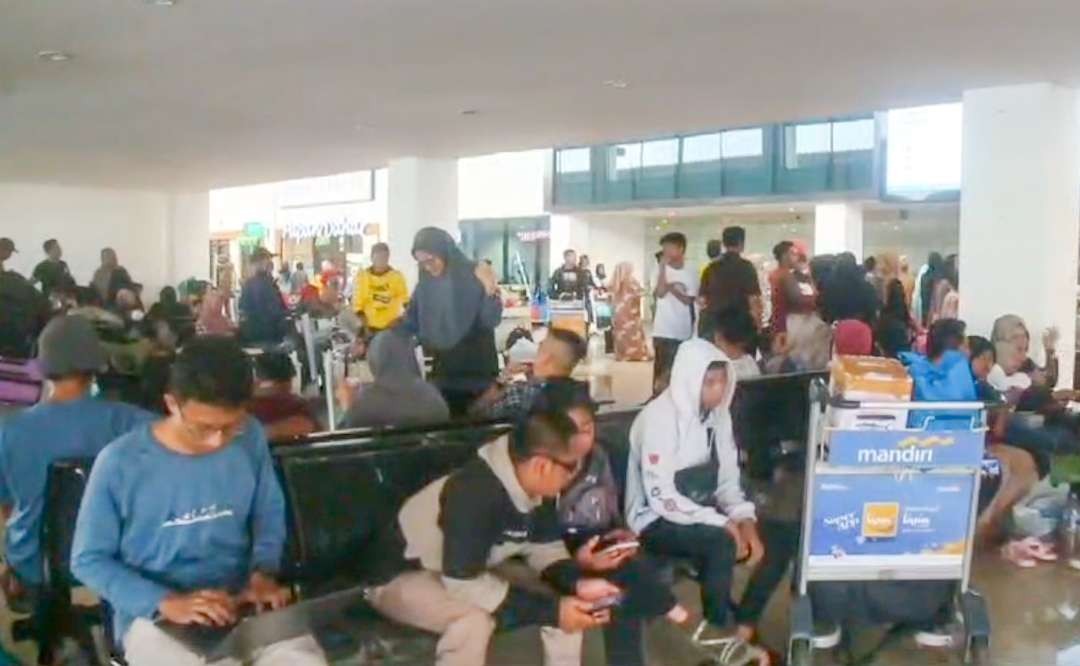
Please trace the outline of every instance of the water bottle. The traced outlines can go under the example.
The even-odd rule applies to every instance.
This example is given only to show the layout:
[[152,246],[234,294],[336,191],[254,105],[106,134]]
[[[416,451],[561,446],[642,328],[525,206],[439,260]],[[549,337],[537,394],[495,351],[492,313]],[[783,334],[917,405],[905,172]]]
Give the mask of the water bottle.
[[1070,489],[1069,497],[1062,516],[1061,530],[1063,543],[1063,554],[1071,568],[1080,570],[1080,483],[1072,483]]

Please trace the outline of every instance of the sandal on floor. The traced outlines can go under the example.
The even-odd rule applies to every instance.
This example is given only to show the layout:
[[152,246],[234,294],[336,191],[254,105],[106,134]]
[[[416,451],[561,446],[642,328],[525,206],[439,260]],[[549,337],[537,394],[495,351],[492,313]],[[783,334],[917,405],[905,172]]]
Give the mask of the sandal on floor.
[[754,666],[771,663],[770,657],[767,651],[743,640],[736,636],[704,637],[708,625],[707,621],[702,621],[695,630],[691,639],[694,644],[712,655],[711,664],[718,666]]
[[1001,551],[1002,557],[1013,564],[1024,569],[1034,568],[1037,564],[1036,559],[1030,547],[1022,541],[1011,541],[1002,546]]
[[1033,558],[1042,562],[1057,562],[1058,556],[1054,551],[1053,546],[1041,540],[1034,537],[1028,537],[1022,541],[1028,548]]

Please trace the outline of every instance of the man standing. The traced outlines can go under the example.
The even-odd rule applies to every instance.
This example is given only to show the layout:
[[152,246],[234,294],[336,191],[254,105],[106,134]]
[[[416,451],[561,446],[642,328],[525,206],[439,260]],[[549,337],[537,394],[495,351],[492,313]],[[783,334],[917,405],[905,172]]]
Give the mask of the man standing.
[[723,237],[724,253],[720,258],[710,263],[702,276],[701,293],[705,301],[705,307],[711,313],[717,313],[725,310],[732,306],[744,309],[752,315],[756,323],[760,324],[762,312],[761,290],[756,270],[752,263],[741,256],[745,245],[745,229],[737,226],[724,228]]
[[239,304],[241,316],[240,329],[242,339],[248,343],[268,345],[280,344],[285,339],[288,313],[284,301],[273,277],[273,254],[260,246],[253,253],[250,259],[255,273],[244,283]]
[[697,274],[685,266],[686,236],[678,232],[671,232],[660,238],[659,274],[654,293],[656,307],[653,325],[653,341],[655,350],[654,371],[654,393],[666,386],[674,358],[680,344],[693,336],[695,313],[694,303],[698,291]]
[[217,287],[223,296],[225,309],[228,316],[232,317],[234,313],[232,308],[234,295],[237,284],[236,269],[229,256],[227,248],[221,247],[218,253],[216,271]]
[[56,239],[48,239],[43,245],[43,249],[46,254],[46,259],[41,262],[34,268],[31,278],[31,283],[40,284],[41,292],[48,297],[56,287],[73,287],[75,282],[71,275],[67,264],[62,259],[62,249]]
[[379,242],[372,246],[371,255],[372,266],[357,273],[353,306],[369,337],[392,326],[403,314],[409,298],[408,288],[403,274],[389,265],[390,251],[386,243]]
[[0,238],[0,356],[7,356],[17,358],[28,358],[32,352],[33,342],[49,315],[49,302],[22,275],[15,271],[5,269],[4,264],[17,251],[14,242],[9,238]]
[[553,299],[558,299],[565,295],[569,295],[575,300],[584,300],[586,290],[586,279],[578,263],[576,252],[572,249],[567,249],[564,253],[564,263],[552,274],[549,294]]
[[[704,276],[709,267],[719,258],[722,252],[722,248],[721,241],[714,239],[710,239],[706,245],[706,250],[707,260],[700,270],[699,281],[704,286]],[[703,288],[701,293],[704,293]]]

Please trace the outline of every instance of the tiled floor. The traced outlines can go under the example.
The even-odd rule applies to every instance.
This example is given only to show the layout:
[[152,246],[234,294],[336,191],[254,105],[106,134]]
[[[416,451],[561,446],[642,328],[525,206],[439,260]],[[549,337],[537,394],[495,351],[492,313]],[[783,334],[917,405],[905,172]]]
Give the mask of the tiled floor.
[[[1062,565],[1044,565],[1032,570],[1021,570],[1007,564],[994,553],[984,553],[977,558],[973,585],[987,597],[993,626],[992,649],[993,663],[997,666],[1080,666],[1080,656],[1074,661],[1058,661],[1059,652],[1080,643],[1080,573]],[[658,620],[648,630],[650,664],[669,666],[697,665],[702,657],[688,645],[685,632]],[[536,630],[524,630],[496,638],[489,663],[508,666],[539,666],[542,662],[542,651]],[[610,363],[616,406],[636,405],[647,399],[650,389],[651,363]],[[957,653],[919,651],[909,639],[905,639],[886,650],[874,663],[889,666],[961,663]],[[762,630],[763,641],[782,652],[786,639],[788,597],[785,585],[769,605]],[[596,666],[604,664],[602,643],[598,634],[587,636],[585,665]],[[689,607],[698,608],[696,586],[685,581],[678,586],[679,595]],[[33,663],[33,654],[28,645],[15,646],[16,653],[27,663]],[[815,664],[837,664],[834,655],[816,654]],[[4,645],[11,647],[10,638],[4,630]],[[0,616],[0,624],[6,627],[8,617]]]

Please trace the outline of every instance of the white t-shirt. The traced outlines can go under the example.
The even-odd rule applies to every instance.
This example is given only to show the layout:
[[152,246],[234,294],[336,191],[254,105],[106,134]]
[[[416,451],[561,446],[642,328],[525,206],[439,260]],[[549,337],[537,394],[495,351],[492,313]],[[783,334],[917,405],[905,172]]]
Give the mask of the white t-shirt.
[[1025,373],[1020,372],[1016,372],[1011,375],[1007,375],[1001,365],[995,364],[991,370],[987,378],[988,383],[996,390],[1003,393],[1007,392],[1012,389],[1026,390],[1031,387],[1032,383],[1030,376]]
[[[693,335],[692,305],[684,304],[670,291],[657,301],[652,333],[653,337],[681,340],[690,339]],[[683,268],[677,269],[667,266],[665,270],[667,282],[670,287],[680,282],[685,288],[686,295],[696,297],[698,293],[698,272],[690,270],[684,263]]]

